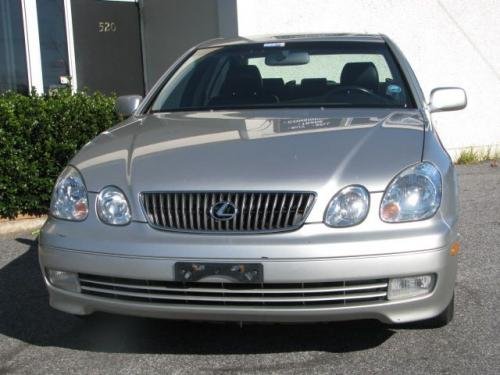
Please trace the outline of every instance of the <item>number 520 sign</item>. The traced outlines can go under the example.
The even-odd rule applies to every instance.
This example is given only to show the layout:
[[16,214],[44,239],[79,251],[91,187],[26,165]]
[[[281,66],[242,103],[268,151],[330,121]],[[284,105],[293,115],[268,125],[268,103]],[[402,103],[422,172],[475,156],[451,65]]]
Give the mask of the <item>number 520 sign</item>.
[[115,22],[107,21],[100,21],[102,22],[98,22],[98,32],[116,32],[117,28]]

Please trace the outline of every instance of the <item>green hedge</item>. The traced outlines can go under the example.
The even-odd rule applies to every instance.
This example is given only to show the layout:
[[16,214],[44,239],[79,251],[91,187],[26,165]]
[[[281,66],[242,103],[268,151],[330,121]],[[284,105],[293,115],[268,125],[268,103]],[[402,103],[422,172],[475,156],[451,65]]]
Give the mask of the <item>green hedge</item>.
[[99,133],[115,124],[119,120],[114,112],[115,98],[96,93],[91,95],[84,92],[73,94],[67,88],[44,95],[33,94],[29,96],[8,92],[0,95],[0,217],[12,218],[19,214],[39,215],[47,213],[52,189],[57,177],[72,156],[86,143]]

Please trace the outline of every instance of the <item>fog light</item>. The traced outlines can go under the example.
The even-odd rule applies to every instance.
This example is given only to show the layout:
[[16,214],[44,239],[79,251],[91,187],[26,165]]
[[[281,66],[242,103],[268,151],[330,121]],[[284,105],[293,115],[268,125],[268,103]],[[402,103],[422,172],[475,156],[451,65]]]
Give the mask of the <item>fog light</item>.
[[80,292],[80,286],[77,273],[48,269],[47,271],[47,275],[49,282],[54,286],[66,290],[74,292]]
[[390,279],[388,289],[388,300],[396,300],[415,297],[427,294],[431,292],[434,286],[435,280],[435,275],[424,275],[420,276]]

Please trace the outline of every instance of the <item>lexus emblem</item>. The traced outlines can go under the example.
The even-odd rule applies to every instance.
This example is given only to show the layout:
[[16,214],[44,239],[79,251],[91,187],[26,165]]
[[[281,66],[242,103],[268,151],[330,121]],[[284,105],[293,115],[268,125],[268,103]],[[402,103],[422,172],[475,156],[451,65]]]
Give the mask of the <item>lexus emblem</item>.
[[222,201],[213,205],[210,210],[210,214],[215,220],[225,221],[233,219],[236,215],[238,211],[234,204],[226,201]]

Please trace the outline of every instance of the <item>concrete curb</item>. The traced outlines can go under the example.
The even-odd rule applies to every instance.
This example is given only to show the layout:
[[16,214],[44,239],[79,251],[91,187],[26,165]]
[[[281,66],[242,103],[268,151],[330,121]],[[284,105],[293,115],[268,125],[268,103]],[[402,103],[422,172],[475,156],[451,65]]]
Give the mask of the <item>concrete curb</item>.
[[35,218],[25,219],[0,222],[0,235],[24,232],[29,232],[34,231],[42,227],[45,222],[47,218],[46,216],[41,216],[43,217]]

